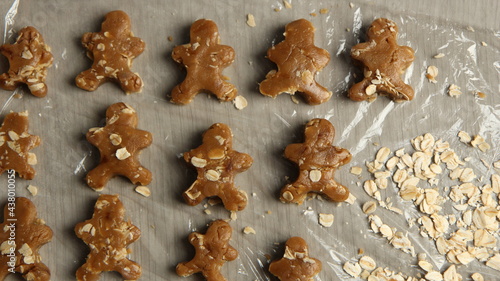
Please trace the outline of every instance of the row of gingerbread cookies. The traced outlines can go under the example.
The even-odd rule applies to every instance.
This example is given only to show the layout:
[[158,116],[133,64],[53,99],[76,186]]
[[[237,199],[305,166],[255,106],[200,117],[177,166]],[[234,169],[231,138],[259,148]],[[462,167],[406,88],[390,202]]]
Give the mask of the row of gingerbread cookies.
[[[330,57],[329,51],[314,46],[314,25],[303,18],[287,24],[285,30],[285,40],[268,50],[267,57],[278,65],[278,70],[271,70],[260,84],[260,92],[265,96],[275,97],[282,93],[301,94],[308,104],[322,104],[330,99],[333,93],[315,81],[315,76],[329,63]],[[410,47],[397,45],[397,35],[398,29],[395,23],[387,19],[381,18],[374,21],[368,31],[368,42],[358,44],[351,49],[351,57],[358,63],[363,65],[364,79],[349,89],[349,97],[354,101],[374,100],[378,94],[385,95],[396,101],[405,101],[413,99],[414,93],[413,88],[402,81],[401,75],[414,61],[414,51]],[[173,48],[172,58],[178,63],[184,66],[187,72],[185,80],[171,91],[171,102],[179,104],[188,104],[199,92],[209,92],[222,101],[230,101],[236,98],[237,90],[222,74],[223,69],[232,64],[235,58],[235,52],[232,47],[220,44],[220,38],[216,24],[212,20],[201,19],[193,23],[190,32],[190,43]],[[100,32],[83,34],[82,43],[87,50],[87,56],[94,61],[92,67],[78,75],[75,80],[78,87],[92,92],[107,80],[116,81],[126,93],[141,92],[143,85],[142,78],[130,69],[133,59],[144,51],[145,43],[139,38],[132,35],[130,17],[124,11],[112,11],[106,15]],[[11,91],[21,83],[27,84],[32,94],[39,97],[45,96],[47,92],[45,81],[47,69],[52,63],[53,57],[39,32],[33,26],[22,29],[15,44],[2,46],[0,50],[9,60],[10,70],[0,76],[0,87]]]
[[[142,268],[139,263],[133,261],[128,258],[130,251],[127,246],[139,239],[141,234],[140,229],[125,218],[125,208],[117,195],[108,195],[104,194],[99,196],[94,208],[92,218],[76,225],[74,230],[78,238],[82,239],[88,246],[90,250],[85,262],[76,272],[76,281],[94,281],[98,280],[102,272],[113,271],[118,271],[125,280],[138,280],[142,274]],[[51,241],[53,233],[50,227],[38,216],[35,205],[28,198],[18,197],[13,201],[15,212],[8,203],[4,210],[4,222],[0,224],[0,229],[5,230],[0,232],[0,281],[4,280],[8,274],[18,272],[27,280],[42,281],[49,281],[51,276],[49,267],[43,263],[39,250],[43,245]],[[188,240],[195,248],[195,255],[192,260],[178,264],[176,268],[177,275],[185,277],[200,272],[208,281],[226,281],[220,271],[224,263],[236,259],[239,252],[229,244],[232,234],[232,227],[225,220],[216,220],[211,222],[205,234],[194,232],[189,235]],[[270,262],[269,271],[283,281],[293,280],[306,281],[310,280],[321,271],[321,262],[309,256],[307,243],[301,237],[292,237],[286,242],[284,258]],[[10,236],[13,230],[16,234],[13,240]],[[10,221],[15,221],[14,225]]]
[[[94,190],[101,191],[112,177],[119,175],[128,178],[133,184],[148,185],[152,179],[152,173],[139,162],[139,152],[152,144],[152,133],[137,129],[138,119],[137,111],[125,103],[115,103],[106,110],[106,126],[91,128],[87,134],[87,140],[99,149],[101,163],[87,174],[86,182]],[[247,194],[234,186],[234,175],[247,170],[252,164],[253,160],[250,155],[232,150],[232,132],[226,124],[215,123],[203,135],[203,142],[201,146],[184,153],[184,160],[196,168],[198,175],[196,180],[184,193],[184,198],[189,205],[197,205],[206,198],[216,196],[220,198],[226,209],[236,211],[244,209],[247,203]],[[287,145],[283,155],[298,165],[300,170],[297,180],[293,183],[286,185],[281,192],[281,201],[301,204],[309,192],[317,192],[334,201],[345,201],[349,195],[348,189],[334,180],[334,174],[337,168],[349,162],[352,155],[345,149],[334,146],[335,129],[327,119],[313,119],[305,127],[305,142]],[[28,134],[28,114],[12,112],[7,115],[0,130],[0,171],[15,170],[21,178],[32,179],[36,176],[32,165],[36,163],[36,155],[28,151],[40,144],[40,137]]]
[[[119,175],[128,178],[133,184],[148,185],[152,179],[152,173],[140,164],[139,157],[140,151],[152,144],[152,133],[137,129],[138,118],[136,110],[124,103],[115,103],[106,110],[106,126],[91,128],[87,134],[87,140],[99,149],[100,157],[100,164],[86,175],[87,184],[96,191],[101,191],[112,177]],[[233,211],[239,211],[246,207],[247,201],[246,192],[237,189],[234,185],[234,178],[236,174],[246,171],[252,164],[253,160],[250,155],[232,150],[232,131],[226,124],[215,123],[203,135],[203,145],[184,153],[184,160],[196,168],[198,175],[197,179],[184,193],[184,198],[189,205],[197,205],[208,197],[219,196],[226,209]],[[334,174],[337,168],[349,162],[352,155],[345,149],[334,146],[335,128],[327,119],[313,119],[305,126],[305,142],[291,144],[286,147],[284,154],[286,158],[298,164],[300,170],[298,178],[294,183],[286,185],[281,192],[281,201],[301,204],[309,192],[317,192],[334,201],[345,201],[349,195],[348,189],[334,180]],[[40,144],[40,137],[28,134],[28,116],[26,112],[22,113],[12,112],[7,115],[0,129],[0,171],[14,170],[23,178],[32,180],[36,173],[31,165],[36,164],[36,155],[28,151]]]

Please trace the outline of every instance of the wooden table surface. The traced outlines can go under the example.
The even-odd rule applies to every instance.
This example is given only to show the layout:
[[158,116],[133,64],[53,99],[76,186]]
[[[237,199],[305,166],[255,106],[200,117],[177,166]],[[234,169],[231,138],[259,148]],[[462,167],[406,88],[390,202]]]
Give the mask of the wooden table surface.
[[[269,274],[267,254],[276,259],[283,254],[285,241],[292,236],[301,236],[309,243],[311,256],[323,261],[323,270],[314,280],[351,280],[341,267],[347,261],[356,261],[360,247],[381,266],[413,276],[423,272],[415,268],[416,258],[391,247],[386,240],[371,231],[361,205],[370,199],[358,183],[371,178],[364,166],[365,161],[373,160],[380,146],[411,149],[410,139],[427,132],[450,143],[462,158],[472,156],[476,174],[487,179],[497,171],[481,166],[480,157],[491,163],[500,159],[500,99],[499,95],[500,51],[499,1],[376,1],[352,0],[353,7],[346,1],[290,1],[292,8],[284,8],[283,1],[124,1],[2,0],[0,6],[1,42],[12,43],[21,27],[32,24],[40,31],[51,48],[55,59],[47,79],[49,92],[46,98],[35,98],[24,87],[13,92],[0,90],[1,118],[11,111],[29,110],[30,116],[30,133],[41,136],[42,144],[32,151],[38,156],[37,175],[33,181],[17,180],[17,195],[31,198],[37,206],[40,215],[54,231],[54,240],[41,249],[43,260],[52,270],[52,280],[73,280],[76,269],[83,263],[88,252],[87,246],[75,236],[73,229],[76,224],[89,218],[98,195],[84,183],[85,174],[98,163],[98,152],[84,139],[88,128],[102,126],[106,107],[121,100],[135,108],[139,115],[139,128],[150,131],[154,138],[153,145],[143,151],[140,158],[143,165],[152,171],[151,196],[146,198],[134,192],[134,185],[122,178],[112,179],[102,193],[119,194],[131,221],[142,230],[141,239],[129,247],[133,250],[130,258],[143,266],[143,280],[201,280],[200,276],[183,279],[175,274],[176,263],[192,258],[193,250],[186,237],[192,231],[205,231],[207,223],[215,219],[229,219],[230,214],[220,206],[209,206],[210,214],[205,214],[203,204],[193,207],[184,203],[182,194],[197,176],[184,162],[180,154],[200,145],[202,132],[215,122],[227,123],[234,133],[234,149],[250,154],[254,160],[252,168],[236,177],[236,184],[250,195],[248,205],[231,224],[234,230],[231,244],[239,251],[238,259],[225,265],[222,273],[230,280],[277,280]],[[286,144],[303,141],[303,129],[306,122],[317,117],[329,119],[337,130],[335,145],[349,149],[353,155],[352,161],[337,171],[336,179],[347,186],[357,198],[354,204],[338,204],[316,199],[306,201],[302,206],[279,203],[279,189],[297,174],[297,168],[282,156]],[[173,47],[188,42],[190,24],[199,18],[210,18],[218,24],[222,43],[233,47],[237,55],[235,62],[224,71],[248,102],[248,108],[239,111],[230,103],[221,103],[202,93],[188,106],[170,104],[168,96],[173,87],[183,79],[184,74],[169,56]],[[396,104],[382,96],[372,103],[350,101],[346,95],[347,90],[356,80],[353,75],[361,73],[352,63],[348,53],[353,45],[366,39],[365,33],[372,20],[380,16],[394,20],[400,28],[399,43],[415,49],[416,60],[403,77],[414,87],[416,95],[414,101]],[[331,100],[318,106],[307,105],[302,100],[296,105],[286,93],[273,100],[258,93],[258,84],[274,66],[265,57],[266,50],[283,39],[282,34],[287,23],[300,18],[309,19],[316,27],[315,44],[331,52],[331,62],[317,77],[318,81],[334,93]],[[146,51],[134,61],[132,69],[140,74],[145,84],[142,93],[126,95],[113,83],[104,84],[96,92],[87,92],[75,87],[74,77],[92,65],[79,41],[84,32],[97,32],[106,12],[122,9],[131,16],[133,33],[147,43]],[[375,212],[393,226],[408,234],[418,253],[426,253],[437,268],[447,269],[446,259],[437,253],[433,242],[420,236],[418,227],[408,227],[405,218],[417,217],[418,209],[397,197],[397,189],[390,184],[383,196],[392,195],[396,205],[404,210],[404,217],[380,208]],[[484,136],[493,148],[486,154],[459,143],[456,135],[460,130]],[[480,271],[490,280],[495,280],[500,273],[476,261],[458,269],[466,279],[473,272]],[[333,227],[325,228],[318,224],[318,213],[335,214]],[[429,83],[424,72],[430,64],[439,67],[437,83]],[[451,83],[461,87],[463,95],[458,98],[447,96],[447,88]],[[39,194],[33,198],[26,189],[27,184],[38,186]],[[364,167],[360,177],[349,173],[351,166]],[[247,14],[254,14],[256,27],[246,25]],[[100,280],[120,280],[119,275],[107,273]],[[247,226],[253,227],[257,234],[243,234],[242,229]],[[1,58],[0,71],[7,71],[7,61]],[[0,177],[0,186],[7,188],[7,176]],[[487,95],[483,100],[473,95],[477,90]],[[0,202],[6,202],[6,192],[0,192]],[[445,53],[445,58],[433,59],[437,53]]]

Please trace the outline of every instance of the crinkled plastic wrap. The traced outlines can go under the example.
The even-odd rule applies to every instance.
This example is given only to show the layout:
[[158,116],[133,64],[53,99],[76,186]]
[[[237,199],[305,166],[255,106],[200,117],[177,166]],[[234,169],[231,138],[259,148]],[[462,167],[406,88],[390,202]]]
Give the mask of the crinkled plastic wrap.
[[[38,207],[39,214],[54,231],[54,240],[41,249],[43,260],[52,270],[52,280],[71,280],[77,268],[84,263],[89,248],[75,236],[73,229],[76,224],[89,218],[98,195],[84,183],[85,174],[98,163],[98,151],[84,139],[88,128],[102,126],[106,108],[113,103],[123,101],[135,108],[139,116],[139,128],[150,131],[154,135],[153,145],[141,154],[141,163],[153,172],[152,194],[148,199],[134,192],[134,185],[122,178],[114,178],[101,193],[120,194],[131,221],[141,229],[142,237],[131,246],[132,252],[129,257],[143,266],[143,280],[181,280],[175,273],[176,263],[192,258],[194,251],[186,238],[191,231],[205,231],[207,223],[215,219],[230,219],[230,214],[221,207],[201,204],[193,208],[183,202],[182,193],[197,176],[184,162],[180,154],[200,145],[202,132],[215,122],[224,122],[233,129],[235,150],[249,154],[255,159],[252,168],[236,177],[236,184],[249,194],[249,205],[230,223],[234,230],[231,244],[240,251],[238,259],[225,265],[222,273],[230,280],[275,280],[268,271],[269,259],[282,257],[285,241],[292,236],[301,236],[308,242],[311,256],[323,261],[323,270],[314,280],[354,280],[341,269],[345,262],[359,260],[358,249],[375,259],[378,266],[411,276],[425,273],[416,266],[417,258],[392,247],[385,238],[373,232],[360,206],[371,198],[363,191],[362,182],[371,178],[365,167],[365,161],[372,161],[381,146],[412,151],[410,140],[425,133],[448,142],[461,158],[472,157],[468,164],[486,184],[496,169],[482,165],[480,158],[490,164],[500,159],[500,99],[498,94],[500,78],[500,31],[493,21],[498,11],[498,3],[494,1],[436,3],[431,1],[353,1],[352,5],[342,1],[290,1],[291,9],[279,1],[52,1],[5,0],[0,3],[2,43],[12,43],[21,27],[33,25],[42,33],[55,58],[47,79],[49,92],[46,98],[35,98],[23,86],[12,92],[0,90],[1,117],[10,111],[29,110],[31,133],[41,137],[43,143],[34,150],[38,157],[37,176],[30,182],[17,178],[17,195],[30,197]],[[336,179],[348,187],[357,199],[353,204],[328,202],[318,199],[307,200],[302,206],[279,203],[279,189],[297,176],[298,168],[281,156],[288,143],[303,141],[303,128],[307,121],[317,117],[329,119],[336,128],[335,145],[349,149],[353,155],[352,162],[337,171]],[[238,55],[236,61],[224,72],[248,101],[248,107],[238,111],[231,103],[222,103],[201,93],[192,104],[184,106],[170,104],[168,95],[172,88],[183,79],[184,73],[169,57],[174,46],[189,42],[189,24],[200,18],[210,18],[218,24],[222,44],[232,45]],[[317,77],[318,81],[334,93],[330,101],[317,106],[310,106],[301,101],[296,105],[286,93],[273,100],[258,93],[258,84],[274,66],[265,58],[266,50],[283,39],[284,25],[297,18],[307,18],[316,26],[315,44],[330,51],[331,62]],[[371,103],[350,101],[346,96],[347,90],[362,73],[352,63],[348,52],[353,45],[366,39],[365,33],[371,21],[378,17],[393,19],[399,27],[399,44],[414,47],[416,60],[404,75],[404,80],[415,88],[416,97],[413,101],[396,104],[382,96]],[[135,60],[132,69],[141,75],[145,85],[142,93],[126,95],[113,83],[104,84],[96,92],[87,92],[75,87],[74,77],[92,65],[79,41],[84,32],[97,32],[105,14],[118,8],[130,14],[134,34],[146,42],[146,51]],[[448,268],[446,258],[439,254],[433,241],[420,235],[418,226],[409,226],[407,220],[419,217],[419,211],[412,203],[402,201],[390,180],[388,188],[382,191],[382,198],[392,197],[393,204],[404,212],[400,215],[379,207],[375,213],[386,223],[407,235],[418,253],[424,253],[437,271]],[[458,270],[466,279],[474,272],[481,272],[487,280],[496,280],[500,273],[475,260],[467,266],[459,266]],[[460,130],[484,137],[492,148],[486,153],[459,142],[457,134]],[[318,223],[318,213],[335,214],[334,225],[328,229]],[[440,70],[435,83],[430,83],[424,74],[429,65],[434,65]],[[463,94],[455,99],[446,93],[451,83],[459,86]],[[365,169],[359,177],[348,172],[353,165]],[[33,197],[26,188],[29,183],[38,187],[38,195]],[[448,186],[452,183],[444,172],[438,186]],[[101,280],[120,280],[116,273],[106,273]],[[246,25],[247,14],[254,15],[256,27]],[[255,228],[255,234],[243,234],[246,225]],[[2,56],[0,70],[7,71],[7,60]],[[2,188],[7,186],[6,177],[1,176]],[[6,200],[6,192],[0,192],[2,203]],[[446,213],[454,213],[447,201]],[[475,92],[485,93],[487,97],[479,98]],[[445,54],[441,59],[432,58],[439,53]]]

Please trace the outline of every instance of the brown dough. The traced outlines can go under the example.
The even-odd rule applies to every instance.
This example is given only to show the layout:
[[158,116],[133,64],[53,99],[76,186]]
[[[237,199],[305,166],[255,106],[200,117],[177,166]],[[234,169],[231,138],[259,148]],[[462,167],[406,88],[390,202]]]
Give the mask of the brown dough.
[[269,96],[274,98],[280,94],[285,92],[292,95],[297,92],[302,95],[308,104],[315,105],[323,103],[329,100],[333,94],[315,81],[316,74],[322,70],[329,62],[330,56],[327,50],[319,48],[314,45],[314,35],[315,29],[311,22],[304,19],[300,19],[286,25],[285,30],[285,40],[268,50],[267,57],[278,66],[278,70],[273,70],[268,73],[265,80],[260,83],[260,92],[264,95]]
[[226,280],[220,272],[220,270],[226,261],[231,261],[237,259],[238,253],[236,249],[229,245],[232,233],[232,228],[228,223],[222,220],[216,220],[210,224],[206,234],[201,234],[197,232],[194,232],[189,235],[189,241],[195,248],[195,256],[191,261],[187,262],[179,263],[176,268],[176,271],[179,276],[186,277],[201,272],[207,281],[224,281]]
[[282,281],[310,281],[314,279],[314,276],[320,272],[322,268],[322,262],[309,256],[308,250],[308,246],[304,239],[297,237],[289,238],[286,243],[284,256],[283,258],[272,262],[269,267],[269,271],[276,276]]
[[232,47],[224,45],[220,45],[220,38],[217,26],[213,21],[205,19],[200,19],[193,23],[190,30],[190,44],[176,46],[172,53],[172,59],[186,68],[187,74],[185,80],[174,88],[171,93],[173,103],[180,104],[186,104],[191,102],[198,93],[206,91],[214,95],[221,101],[232,101],[237,95],[237,90],[235,86],[226,81],[227,79],[222,73],[223,69],[232,64],[235,58],[235,53]]
[[196,205],[203,201],[206,197],[216,196],[220,198],[226,209],[232,211],[239,211],[244,209],[247,203],[247,194],[243,191],[238,190],[234,185],[234,178],[236,174],[245,171],[252,165],[253,159],[247,154],[238,152],[232,149],[232,134],[230,129],[227,125],[220,123],[216,123],[209,128],[203,135],[203,144],[197,148],[185,153],[184,156],[185,161],[191,164],[197,169],[198,175],[197,179],[183,195],[187,203],[192,206]]
[[22,83],[26,84],[33,95],[39,97],[45,97],[47,93],[47,86],[45,82],[48,68],[52,65],[53,57],[50,51],[50,47],[46,45],[43,38],[36,28],[29,26],[20,30],[18,38],[14,44],[5,44],[0,47],[0,51],[9,61],[10,68],[7,72],[0,75],[0,87],[6,90],[14,90]]
[[141,233],[139,229],[129,221],[124,221],[125,211],[124,207],[117,195],[108,195],[104,194],[99,196],[94,208],[94,213],[91,219],[87,220],[76,225],[75,230],[76,235],[86,243],[90,247],[90,252],[87,258],[86,263],[79,268],[76,273],[77,281],[95,281],[99,279],[102,272],[111,271],[116,271],[120,273],[125,280],[136,280],[142,275],[142,270],[140,265],[128,259],[127,256],[131,251],[126,247],[132,243],[139,239]]
[[[52,240],[53,233],[50,227],[46,226],[44,221],[37,217],[37,211],[35,205],[29,199],[22,197],[16,197],[15,202],[8,202],[4,209],[4,221],[0,226],[0,280],[4,280],[9,273],[11,257],[8,256],[13,252],[16,259],[14,263],[14,271],[22,274],[25,280],[34,281],[50,281],[50,270],[42,261],[38,250],[45,244]],[[11,231],[13,231],[12,226],[15,230],[15,240],[10,240]],[[13,211],[9,210],[11,203],[14,203],[15,207]],[[10,219],[18,221],[9,221]]]
[[38,136],[30,135],[28,131],[29,122],[28,117],[28,112],[19,112],[21,113],[14,112],[7,114],[0,129],[0,174],[7,170],[12,169],[18,173],[20,177],[29,180],[33,179],[36,173],[32,166],[36,164],[37,160],[35,154],[28,152],[32,149],[36,147],[40,144],[40,139]]
[[285,202],[292,202],[301,205],[309,192],[315,192],[320,194],[333,201],[345,201],[349,195],[349,190],[344,186],[338,183],[334,179],[334,174],[338,167],[347,164],[351,159],[351,155],[348,150],[334,146],[332,145],[335,135],[335,130],[332,124],[327,119],[314,119],[307,123],[305,130],[305,142],[291,144],[286,147],[284,155],[288,159],[299,165],[299,176],[294,183],[286,185],[281,191],[280,201]]
[[352,86],[349,91],[349,98],[355,101],[361,101],[365,100],[372,101],[376,99],[377,95],[384,95],[397,102],[408,101],[412,100],[414,96],[414,92],[411,86],[404,83],[401,76],[414,60],[414,53],[413,49],[407,46],[399,46],[397,43],[398,28],[394,22],[384,18],[379,18],[372,23],[368,31],[368,42],[355,45],[351,50],[351,56],[354,60],[362,65],[364,70],[364,77],[362,81]]
[[75,80],[78,87],[88,91],[94,91],[103,83],[109,80],[117,81],[127,94],[141,91],[143,86],[142,80],[137,73],[133,73],[130,69],[133,59],[140,55],[145,49],[145,44],[139,37],[134,37],[131,28],[131,22],[129,17],[124,11],[112,11],[106,15],[104,22],[102,24],[101,31],[96,33],[85,33],[82,38],[82,44],[87,50],[87,55],[93,62],[92,67],[79,74]]
[[135,109],[124,103],[117,103],[110,106],[106,112],[106,126],[101,128],[91,128],[87,134],[87,139],[90,143],[98,148],[100,153],[100,164],[88,173],[86,177],[87,184],[96,191],[101,191],[112,177],[119,175],[126,177],[135,184],[146,185],[150,183],[152,179],[152,175],[150,171],[142,166],[139,161],[139,155],[141,150],[151,145],[152,141],[152,134],[146,131],[137,129],[138,118]]

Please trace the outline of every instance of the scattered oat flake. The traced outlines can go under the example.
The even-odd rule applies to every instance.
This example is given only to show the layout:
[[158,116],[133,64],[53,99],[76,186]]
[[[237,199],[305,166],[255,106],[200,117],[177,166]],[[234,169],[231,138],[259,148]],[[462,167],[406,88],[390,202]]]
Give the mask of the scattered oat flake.
[[319,224],[325,227],[331,227],[333,224],[334,220],[334,216],[335,215],[331,214],[320,213],[319,216],[318,221],[319,219]]
[[230,215],[230,219],[234,221],[237,220],[237,213],[233,211],[231,211]]
[[210,213],[212,212],[208,209],[204,209],[204,213],[208,215],[212,214]]
[[362,168],[357,166],[353,166],[352,168],[351,166],[350,173],[356,175],[360,175],[362,172]]
[[172,36],[168,36],[167,39],[168,41],[172,42],[173,41],[173,37]]
[[459,131],[458,136],[459,137],[461,142],[467,144],[469,144],[470,143],[472,139],[468,133],[464,131]]
[[283,0],[283,5],[284,3],[285,8],[290,9],[292,8],[292,4],[285,0]]
[[310,13],[311,16],[315,17],[318,15],[314,12]]
[[463,93],[460,91],[460,87],[456,86],[458,85],[452,84],[451,84],[448,89],[448,94],[452,97],[457,97],[461,95]]
[[234,100],[233,102],[235,107],[239,110],[241,110],[247,107],[248,103],[246,99],[242,96],[237,96]]
[[475,91],[475,96],[478,96],[476,97],[483,99],[484,97],[485,99],[487,95],[485,93],[478,91],[476,93]]
[[325,8],[323,8],[319,10],[320,14],[325,14],[329,12],[329,9]]
[[363,204],[362,209],[365,214],[370,214],[376,211],[377,205],[376,201],[367,201],[367,202]]
[[344,271],[353,277],[356,278],[360,275],[362,270],[361,269],[360,265],[357,263],[346,262],[343,266]]
[[248,14],[247,17],[247,22],[246,22],[248,26],[253,27],[257,26],[256,25],[255,19],[253,14]]
[[351,2],[350,1],[349,6],[351,9],[354,8],[354,4]]
[[435,66],[432,65],[427,68],[427,72],[426,77],[429,81],[429,82],[433,83],[437,83],[437,80],[435,78],[437,77],[438,73],[438,68]]
[[357,199],[352,193],[349,193],[349,195],[347,199],[346,198],[345,202],[351,205],[353,205]]
[[441,58],[442,58],[446,55],[443,53],[439,53],[435,55],[432,57],[438,59]]
[[32,185],[28,185],[27,190],[28,188],[28,191],[33,195],[31,196],[36,196],[38,192],[38,188],[36,186]]
[[475,29],[471,26],[467,26],[467,30],[473,32],[475,32]]
[[486,42],[482,41],[481,44],[483,46],[488,46],[488,44]]
[[245,228],[244,226],[243,233],[246,234],[256,234],[256,232],[252,227],[248,226],[246,226]]
[[152,194],[151,193],[150,189],[146,186],[137,186],[135,189],[136,192],[144,196],[144,197],[148,197]]

